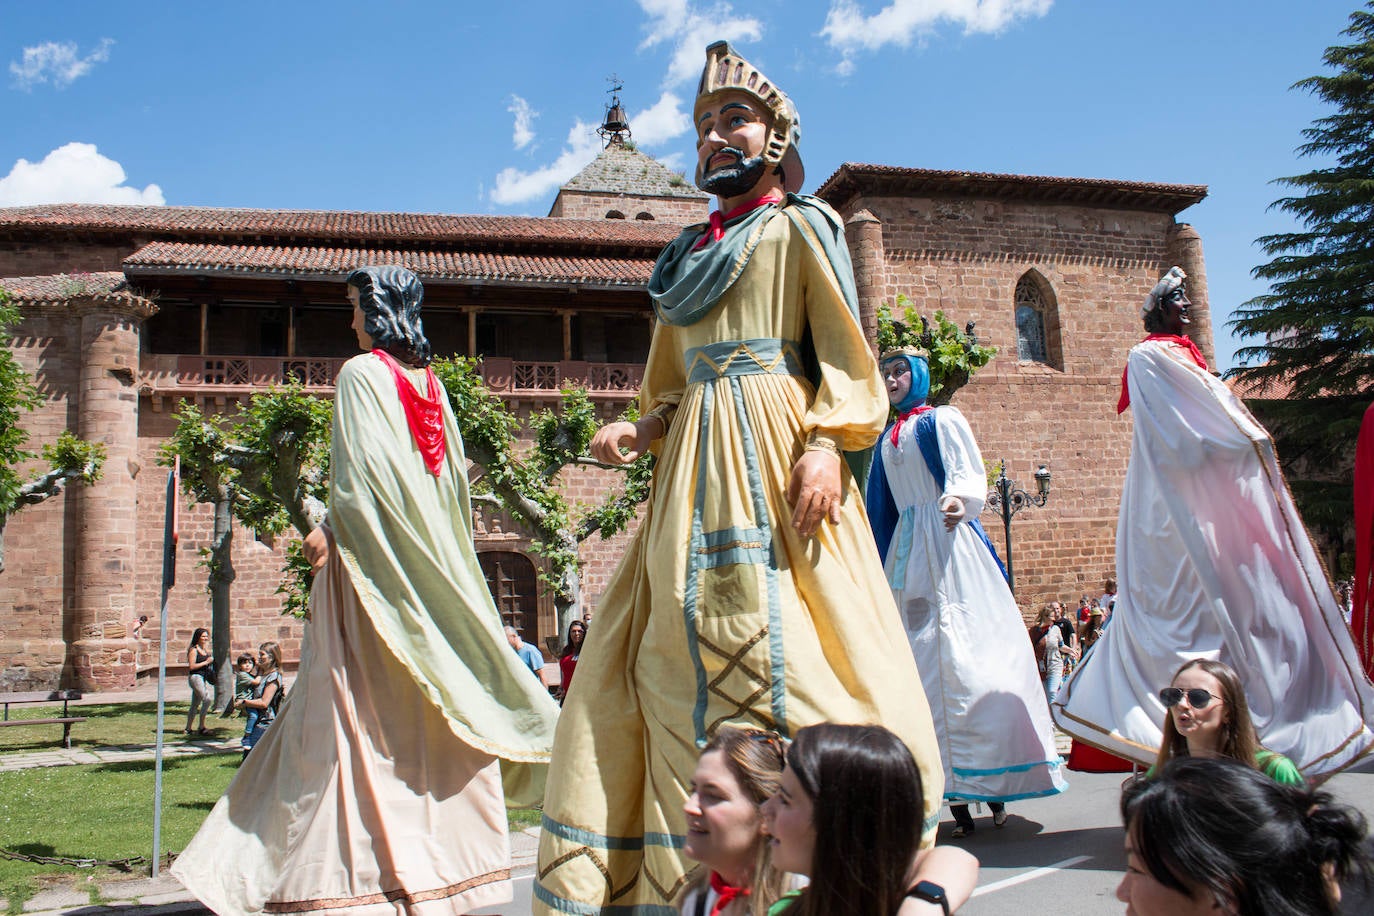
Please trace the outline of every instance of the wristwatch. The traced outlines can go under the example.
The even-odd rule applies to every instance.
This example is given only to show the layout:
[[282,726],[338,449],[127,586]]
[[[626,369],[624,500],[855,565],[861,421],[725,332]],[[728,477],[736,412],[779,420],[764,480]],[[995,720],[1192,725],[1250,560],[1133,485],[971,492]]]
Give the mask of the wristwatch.
[[951,911],[945,890],[942,886],[929,881],[920,881],[907,892],[906,896],[915,898],[923,902],[939,904],[944,916],[950,916]]

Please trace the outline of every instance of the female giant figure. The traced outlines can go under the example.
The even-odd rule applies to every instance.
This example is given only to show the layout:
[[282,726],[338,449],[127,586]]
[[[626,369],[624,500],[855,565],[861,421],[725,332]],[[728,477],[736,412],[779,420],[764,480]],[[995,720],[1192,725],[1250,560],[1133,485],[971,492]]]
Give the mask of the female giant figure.
[[510,651],[475,556],[463,447],[446,396],[428,365],[430,352],[419,318],[423,289],[413,273],[397,266],[355,270],[346,281],[362,354],[346,362],[337,378],[328,521],[306,539],[306,555],[317,569],[299,675],[280,713],[172,871],[219,916],[265,913],[459,913],[510,900],[508,835],[502,781],[517,802],[536,802],[549,754],[557,707]]

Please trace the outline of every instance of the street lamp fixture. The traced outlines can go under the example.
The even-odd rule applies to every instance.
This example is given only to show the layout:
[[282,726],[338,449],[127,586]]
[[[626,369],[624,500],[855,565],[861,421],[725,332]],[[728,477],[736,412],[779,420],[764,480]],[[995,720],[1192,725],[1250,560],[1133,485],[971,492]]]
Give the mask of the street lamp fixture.
[[1019,511],[1029,505],[1043,508],[1049,497],[1052,475],[1046,465],[1040,465],[1034,475],[1036,483],[1036,494],[1032,495],[1019,487],[1015,481],[1008,478],[1005,473],[1005,459],[1000,462],[999,474],[988,497],[986,507],[1000,511],[1003,520],[1006,550],[1006,564],[1008,584],[1014,595],[1015,589],[1011,528],[1012,517]]

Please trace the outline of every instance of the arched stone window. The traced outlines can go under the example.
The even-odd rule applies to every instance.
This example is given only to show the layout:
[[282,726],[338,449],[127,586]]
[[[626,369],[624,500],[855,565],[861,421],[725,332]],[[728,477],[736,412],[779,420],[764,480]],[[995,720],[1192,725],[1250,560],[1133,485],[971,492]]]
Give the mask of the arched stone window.
[[1048,281],[1037,271],[1031,270],[1021,277],[1015,288],[1014,314],[1016,330],[1018,360],[1046,364],[1059,369],[1063,369],[1062,352],[1059,336],[1059,319],[1056,301]]
[[537,626],[538,604],[537,574],[532,562],[523,554],[507,551],[483,551],[478,554],[479,563],[496,606],[501,615],[503,625],[514,626],[523,640],[537,647],[542,646]]
[[638,213],[635,217],[636,220],[647,221],[652,221],[656,218],[650,213],[646,211]]
[[624,220],[626,217],[624,213],[617,210],[612,210],[607,212],[605,218],[610,219]]

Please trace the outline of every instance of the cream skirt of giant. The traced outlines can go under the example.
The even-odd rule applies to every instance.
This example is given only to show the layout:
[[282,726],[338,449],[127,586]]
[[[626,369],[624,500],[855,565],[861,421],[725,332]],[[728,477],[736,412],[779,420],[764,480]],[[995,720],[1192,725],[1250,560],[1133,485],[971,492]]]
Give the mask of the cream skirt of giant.
[[315,581],[300,671],[279,714],[171,871],[189,890],[218,915],[336,912],[369,916],[392,913],[462,913],[511,900],[509,836],[498,762],[460,741],[380,638],[356,595],[343,564],[332,559]]

